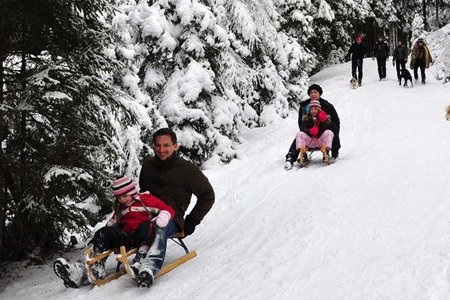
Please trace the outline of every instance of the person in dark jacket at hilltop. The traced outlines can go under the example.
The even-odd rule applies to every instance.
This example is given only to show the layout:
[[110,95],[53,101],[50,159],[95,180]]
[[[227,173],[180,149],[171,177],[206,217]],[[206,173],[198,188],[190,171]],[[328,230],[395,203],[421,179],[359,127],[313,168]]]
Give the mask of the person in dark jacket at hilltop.
[[378,39],[373,48],[373,53],[374,59],[376,56],[378,69],[379,79],[381,80],[385,78],[386,78],[386,62],[389,57],[389,48],[387,43],[384,39],[383,36],[379,36]]
[[[299,110],[298,125],[300,130],[302,126],[302,121],[304,116],[309,114],[309,109],[311,101],[315,100],[319,101],[321,108],[326,114],[330,116],[330,124],[328,124],[328,128],[332,131],[334,136],[332,141],[331,152],[332,159],[337,159],[339,155],[339,150],[341,147],[339,136],[340,126],[340,120],[336,111],[333,105],[329,102],[321,97],[323,91],[321,87],[316,84],[312,84],[308,89],[308,94],[310,98],[306,100],[301,102]],[[290,147],[286,157],[285,169],[288,170],[292,169],[294,162],[298,159],[299,153],[296,143],[296,139],[295,138]]]
[[397,77],[400,83],[402,73],[403,71],[406,67],[405,66],[407,62],[408,53],[407,48],[401,43],[403,42],[399,40],[393,54],[393,65],[396,66],[397,76]]
[[357,35],[355,39],[355,41],[351,46],[346,56],[346,59],[349,60],[351,54],[352,77],[358,80],[358,84],[360,87],[362,83],[363,73],[363,60],[364,56],[366,53],[366,46],[362,43],[363,37],[362,35]]
[[[197,226],[203,219],[213,206],[215,199],[215,193],[208,179],[198,167],[192,163],[179,156],[178,149],[177,137],[174,131],[168,128],[163,128],[156,131],[153,135],[154,150],[156,155],[146,159],[143,163],[139,178],[140,192],[148,191],[153,195],[157,197],[170,206],[175,210],[175,216],[163,230],[161,234],[164,238],[162,242],[166,243],[167,239],[181,232],[184,237],[192,234]],[[139,273],[138,278],[144,286],[150,287],[159,270],[157,266],[150,265],[146,274]],[[196,204],[185,218],[185,216],[193,194],[197,197]],[[147,261],[145,259],[140,270],[143,270]]]

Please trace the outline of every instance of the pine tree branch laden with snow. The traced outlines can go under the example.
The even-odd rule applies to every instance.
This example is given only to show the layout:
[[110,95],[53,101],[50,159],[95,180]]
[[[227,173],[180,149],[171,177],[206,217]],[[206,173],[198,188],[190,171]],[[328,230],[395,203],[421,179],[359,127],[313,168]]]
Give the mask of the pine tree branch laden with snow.
[[[68,229],[82,231],[101,214],[110,209],[109,194],[111,178],[117,174],[114,165],[122,153],[112,139],[117,133],[114,126],[114,120],[119,120],[125,124],[133,124],[134,120],[131,114],[117,98],[121,95],[112,85],[113,75],[120,65],[105,49],[113,40],[112,34],[104,28],[100,19],[101,13],[109,8],[107,3],[100,0],[70,3],[40,0],[38,5],[29,7],[27,3],[19,1],[16,6],[6,6],[8,18],[1,24],[12,29],[4,34],[5,42],[1,49],[2,85],[0,109],[2,113],[1,160],[1,180],[5,185],[1,203],[8,203],[7,207],[2,206],[0,219],[3,223],[0,227],[5,228],[0,237],[2,241],[0,250],[9,254],[1,255],[2,259],[22,258],[32,251],[38,249],[42,251],[62,245]],[[3,115],[8,115],[8,119],[3,121]],[[86,206],[93,206],[90,212]]]
[[[144,102],[158,113],[158,120],[146,124],[142,129],[152,132],[160,126],[169,126],[178,132],[182,152],[199,165],[217,154],[224,163],[235,157],[234,143],[239,140],[240,131],[247,126],[258,126],[270,123],[274,117],[287,117],[291,94],[298,91],[294,86],[299,78],[307,77],[308,64],[313,58],[295,40],[284,34],[277,32],[277,15],[269,9],[255,5],[250,1],[214,2],[208,7],[198,1],[180,0],[176,1],[157,1],[150,5],[143,0],[132,7],[124,1],[119,8],[119,13],[112,19],[112,25],[122,37],[116,51],[121,60],[129,67],[124,71],[123,85],[138,102]],[[273,107],[263,113],[266,106]],[[217,19],[213,12],[220,12]],[[266,6],[272,2],[267,1]]]

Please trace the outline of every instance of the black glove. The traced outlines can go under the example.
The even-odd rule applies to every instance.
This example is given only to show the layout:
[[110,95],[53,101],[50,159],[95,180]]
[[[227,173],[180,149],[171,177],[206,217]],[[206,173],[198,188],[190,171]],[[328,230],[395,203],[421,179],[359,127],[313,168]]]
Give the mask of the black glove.
[[195,230],[195,228],[200,222],[196,220],[192,217],[189,214],[185,219],[183,230],[185,236],[191,235]]

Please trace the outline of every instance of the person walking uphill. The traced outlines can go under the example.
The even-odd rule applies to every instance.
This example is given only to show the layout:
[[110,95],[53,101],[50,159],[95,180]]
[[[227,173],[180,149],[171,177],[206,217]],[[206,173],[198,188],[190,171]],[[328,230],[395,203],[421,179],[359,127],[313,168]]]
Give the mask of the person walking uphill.
[[[162,231],[161,234],[164,238],[162,242],[166,243],[167,238],[173,237],[181,231],[186,237],[192,234],[212,207],[215,200],[215,193],[208,179],[196,165],[180,157],[177,152],[178,148],[177,139],[175,132],[168,128],[163,128],[156,131],[153,135],[154,150],[156,155],[146,159],[143,163],[139,178],[139,183],[141,191],[147,191],[159,198],[164,202],[174,208],[175,212],[175,216]],[[141,284],[150,287],[161,266],[149,265],[148,266],[148,278],[141,278]],[[185,216],[193,194],[197,197],[196,204],[185,218]],[[142,269],[147,261],[147,257],[143,263]]]
[[381,80],[385,78],[386,78],[386,62],[389,57],[389,48],[387,43],[382,36],[379,36],[378,39],[373,48],[373,54],[375,59],[376,56],[378,69],[379,79]]
[[[339,136],[340,126],[340,120],[336,111],[333,105],[329,102],[321,97],[323,91],[321,87],[316,84],[312,84],[307,91],[310,98],[300,103],[298,122],[299,129],[301,130],[302,126],[302,121],[304,116],[310,114],[310,103],[313,101],[318,101],[320,104],[322,112],[323,111],[330,116],[330,123],[326,126],[333,132],[333,137],[331,147],[331,154],[333,159],[337,159],[339,155],[339,150],[341,147]],[[294,139],[286,155],[285,169],[288,170],[292,169],[294,163],[299,155],[299,151],[296,143],[296,139]]]
[[405,66],[407,61],[408,53],[407,48],[403,45],[401,41],[398,41],[396,47],[394,51],[393,58],[392,62],[395,67],[396,65],[397,77],[399,82],[400,82],[403,70],[405,69]]
[[414,70],[414,76],[415,80],[418,80],[418,67],[421,71],[422,84],[425,84],[426,77],[425,74],[425,68],[429,68],[429,64],[433,62],[430,52],[425,42],[422,38],[419,38],[415,44],[412,50],[411,55],[411,59],[410,68]]
[[363,60],[364,56],[366,53],[366,46],[362,43],[363,37],[362,35],[357,35],[355,39],[355,41],[351,46],[346,56],[346,59],[349,60],[351,54],[351,63],[352,77],[358,80],[358,85],[360,86],[362,85],[363,71]]

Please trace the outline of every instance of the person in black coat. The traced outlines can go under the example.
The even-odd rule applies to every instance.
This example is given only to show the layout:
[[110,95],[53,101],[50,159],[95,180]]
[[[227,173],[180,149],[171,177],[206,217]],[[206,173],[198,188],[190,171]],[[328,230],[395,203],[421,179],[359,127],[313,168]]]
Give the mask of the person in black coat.
[[[336,111],[333,105],[329,102],[321,97],[323,91],[321,87],[316,84],[312,84],[308,89],[308,94],[310,98],[306,100],[301,102],[299,110],[298,125],[300,129],[301,127],[303,116],[309,114],[309,105],[312,100],[317,100],[320,102],[321,108],[326,114],[330,116],[331,122],[328,127],[334,134],[331,151],[331,155],[333,159],[337,159],[339,154],[339,150],[341,146],[339,137],[340,125],[340,120]],[[296,146],[296,142],[295,138],[290,147],[286,157],[285,169],[290,170],[300,154]]]
[[[363,36],[361,35],[357,35],[355,41],[351,46],[346,56],[346,59],[349,60],[351,54],[352,68],[352,77],[358,80],[358,84],[360,87],[362,83],[363,73],[363,60],[364,56],[366,53],[366,47],[362,42]],[[357,73],[358,70],[358,75]]]
[[399,40],[393,54],[393,65],[396,66],[397,76],[397,77],[400,82],[401,78],[402,72],[406,67],[407,60],[408,54],[407,48],[403,45],[401,41]]
[[378,39],[373,48],[373,60],[376,56],[378,69],[379,79],[381,80],[386,77],[386,62],[389,57],[389,48],[387,43],[382,36],[379,36]]

